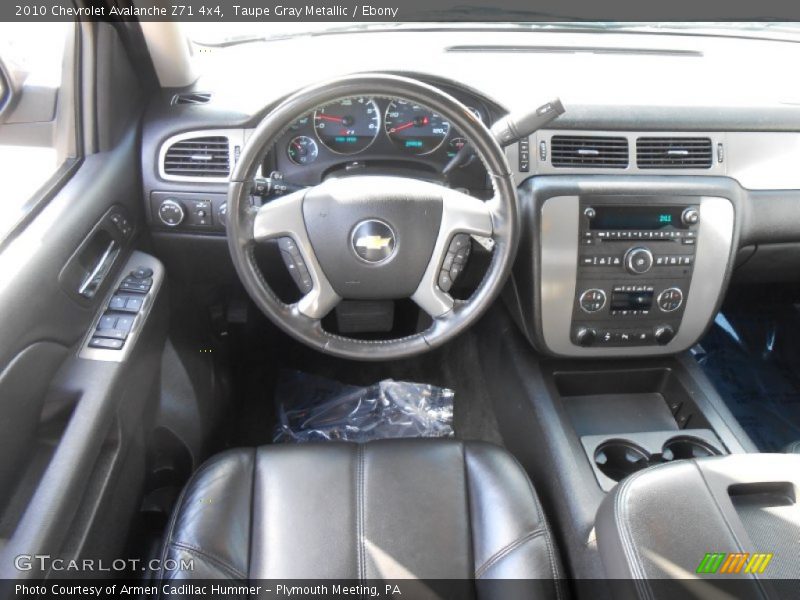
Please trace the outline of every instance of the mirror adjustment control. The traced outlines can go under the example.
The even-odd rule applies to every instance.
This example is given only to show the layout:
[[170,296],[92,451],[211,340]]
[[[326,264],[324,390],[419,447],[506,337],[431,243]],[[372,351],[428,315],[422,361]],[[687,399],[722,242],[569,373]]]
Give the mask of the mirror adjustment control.
[[169,227],[175,227],[179,225],[185,220],[186,214],[184,208],[181,203],[176,200],[169,198],[161,202],[158,209],[158,215],[163,224]]

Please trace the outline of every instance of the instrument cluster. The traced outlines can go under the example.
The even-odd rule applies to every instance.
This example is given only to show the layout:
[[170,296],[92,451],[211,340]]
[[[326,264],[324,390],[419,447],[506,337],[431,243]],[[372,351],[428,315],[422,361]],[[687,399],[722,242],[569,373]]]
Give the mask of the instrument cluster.
[[[278,169],[287,181],[300,185],[315,185],[333,171],[356,166],[366,167],[414,169],[437,173],[457,154],[466,141],[447,119],[424,106],[402,99],[371,98],[362,96],[346,98],[318,108],[313,112],[297,120],[277,143],[271,155],[271,165],[265,165],[265,170]],[[471,180],[473,185],[483,187],[485,171],[479,160],[473,160],[460,168],[456,178]],[[494,120],[484,104],[476,99],[461,98],[478,119],[488,125]]]

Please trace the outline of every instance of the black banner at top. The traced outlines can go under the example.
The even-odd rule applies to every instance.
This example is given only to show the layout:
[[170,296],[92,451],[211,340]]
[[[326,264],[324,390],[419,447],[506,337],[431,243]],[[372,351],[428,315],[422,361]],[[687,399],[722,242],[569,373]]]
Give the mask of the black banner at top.
[[604,21],[643,22],[666,21],[696,22],[745,21],[800,21],[800,2],[792,0],[673,0],[656,2],[651,0],[369,0],[365,4],[357,0],[205,0],[3,0],[0,4],[0,22],[61,21],[82,19],[204,22],[362,22],[493,22]]

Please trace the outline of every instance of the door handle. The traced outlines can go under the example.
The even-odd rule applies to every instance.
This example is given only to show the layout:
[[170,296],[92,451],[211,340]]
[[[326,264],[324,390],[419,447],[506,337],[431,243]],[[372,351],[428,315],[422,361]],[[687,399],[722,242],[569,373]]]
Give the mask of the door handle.
[[112,239],[107,245],[105,249],[100,256],[96,264],[84,279],[77,290],[79,294],[87,298],[93,298],[95,294],[102,284],[106,276],[110,270],[120,250],[120,247],[116,240]]

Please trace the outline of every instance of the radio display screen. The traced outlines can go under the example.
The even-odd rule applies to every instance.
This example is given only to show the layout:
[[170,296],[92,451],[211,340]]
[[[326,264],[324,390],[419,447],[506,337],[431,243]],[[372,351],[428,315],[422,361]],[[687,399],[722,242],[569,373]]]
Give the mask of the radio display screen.
[[684,228],[680,218],[685,206],[664,206],[660,207],[644,206],[607,206],[599,205],[594,207],[595,215],[590,221],[590,230],[658,230],[670,228]]

